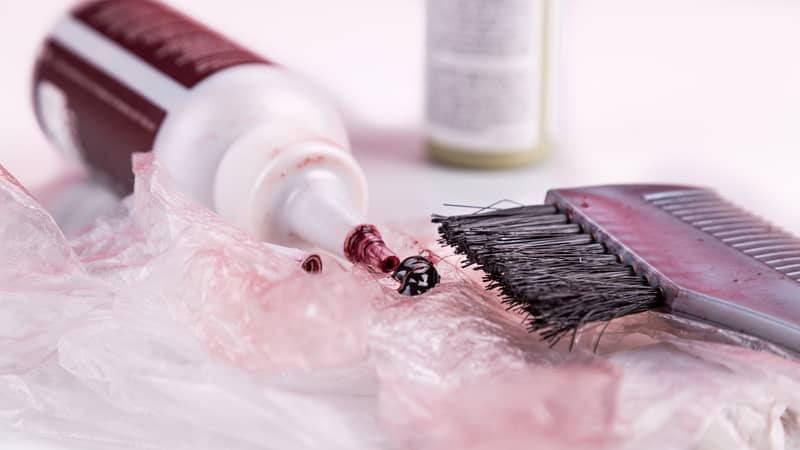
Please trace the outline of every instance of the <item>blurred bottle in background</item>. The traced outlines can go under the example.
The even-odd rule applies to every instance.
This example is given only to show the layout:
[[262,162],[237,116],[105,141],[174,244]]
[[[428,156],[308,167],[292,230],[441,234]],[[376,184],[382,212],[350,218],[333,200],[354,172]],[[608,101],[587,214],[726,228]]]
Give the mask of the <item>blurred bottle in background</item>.
[[427,0],[426,102],[427,140],[431,157],[437,161],[454,165],[479,168],[510,168],[534,162],[542,158],[551,142],[553,62],[555,37],[554,28],[555,0]]

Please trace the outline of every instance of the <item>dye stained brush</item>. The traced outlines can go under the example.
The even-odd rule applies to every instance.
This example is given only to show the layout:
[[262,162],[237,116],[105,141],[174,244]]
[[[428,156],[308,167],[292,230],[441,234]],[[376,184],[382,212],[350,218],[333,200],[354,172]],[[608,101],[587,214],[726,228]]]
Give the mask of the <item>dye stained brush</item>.
[[485,270],[489,289],[499,289],[508,307],[526,316],[530,330],[553,343],[584,325],[662,307],[675,314],[687,316],[762,338],[800,352],[800,239],[739,208],[708,189],[659,185],[621,185],[551,190],[544,205],[527,206],[456,216],[433,216],[433,222],[438,223],[441,240],[466,256],[466,264]]

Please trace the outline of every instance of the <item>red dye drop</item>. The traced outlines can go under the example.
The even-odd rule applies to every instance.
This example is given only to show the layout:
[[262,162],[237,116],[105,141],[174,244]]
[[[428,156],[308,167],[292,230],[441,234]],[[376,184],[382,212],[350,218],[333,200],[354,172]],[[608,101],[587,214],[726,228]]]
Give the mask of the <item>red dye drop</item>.
[[374,225],[364,224],[356,227],[351,231],[344,243],[344,253],[348,260],[357,264],[363,264],[372,269],[380,272],[387,273],[393,272],[400,265],[400,260],[386,245],[382,239],[379,231]]
[[322,261],[319,255],[313,254],[304,260],[301,267],[307,272],[312,273],[318,273],[322,271]]

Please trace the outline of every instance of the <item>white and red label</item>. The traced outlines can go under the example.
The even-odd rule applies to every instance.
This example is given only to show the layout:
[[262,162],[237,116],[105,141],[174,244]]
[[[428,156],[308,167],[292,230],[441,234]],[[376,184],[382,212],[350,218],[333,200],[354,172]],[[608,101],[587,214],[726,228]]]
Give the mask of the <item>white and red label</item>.
[[104,174],[117,191],[124,194],[131,191],[133,180],[130,159],[132,153],[151,150],[158,130],[169,111],[182,102],[193,86],[217,72],[236,65],[269,62],[187,17],[159,3],[148,0],[102,0],[83,4],[58,24],[41,51],[34,74],[34,101],[41,126],[57,146],[70,153],[75,153],[91,167]]

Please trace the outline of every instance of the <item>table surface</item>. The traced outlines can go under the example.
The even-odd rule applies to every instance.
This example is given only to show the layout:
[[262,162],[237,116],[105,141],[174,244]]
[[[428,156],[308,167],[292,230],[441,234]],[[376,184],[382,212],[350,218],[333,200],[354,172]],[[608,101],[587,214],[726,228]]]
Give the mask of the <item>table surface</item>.
[[[550,187],[626,182],[666,182],[713,186],[729,199],[800,235],[800,216],[794,211],[799,193],[796,153],[800,150],[800,26],[800,2],[785,0],[562,0],[562,33],[558,85],[559,132],[556,146],[549,159],[539,165],[512,171],[464,171],[430,164],[421,145],[423,26],[423,0],[226,0],[170,0],[175,5],[297,72],[325,91],[338,103],[350,125],[356,154],[364,167],[371,187],[371,215],[375,221],[401,221],[443,211],[443,202],[483,205],[505,198],[523,202],[540,202]],[[36,128],[29,104],[29,72],[35,49],[48,26],[70,2],[62,0],[0,1],[0,50],[4,57],[0,81],[4,87],[0,111],[0,161],[25,184],[35,189],[59,172],[59,160]],[[45,449],[14,434],[0,434],[0,447],[11,450]]]

